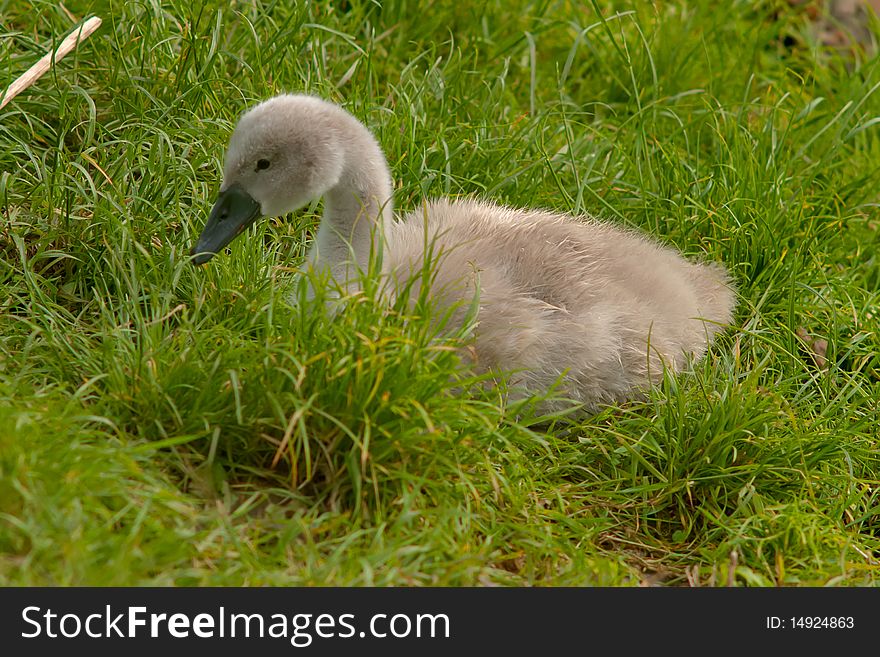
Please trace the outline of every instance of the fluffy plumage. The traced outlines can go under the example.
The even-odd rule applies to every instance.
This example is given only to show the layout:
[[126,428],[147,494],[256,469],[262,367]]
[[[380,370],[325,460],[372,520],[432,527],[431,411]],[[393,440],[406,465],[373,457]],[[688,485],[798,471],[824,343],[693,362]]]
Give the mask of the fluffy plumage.
[[733,319],[734,295],[728,274],[722,265],[694,263],[643,235],[590,218],[504,207],[478,200],[433,200],[397,221],[393,221],[390,173],[379,145],[364,126],[338,106],[307,95],[282,95],[261,103],[243,115],[230,141],[221,193],[232,187],[243,189],[260,207],[263,215],[283,214],[324,196],[325,214],[307,260],[308,267],[327,270],[342,285],[357,286],[357,270],[365,266],[377,239],[384,239],[382,271],[398,284],[422,267],[426,234],[433,243],[435,278],[431,291],[441,305],[462,301],[466,307],[479,285],[479,313],[473,346],[462,353],[479,369],[516,370],[522,394],[544,392],[564,375],[559,393],[580,402],[589,412],[601,404],[630,399],[663,374],[663,366],[679,372],[689,359],[702,357],[716,334]]

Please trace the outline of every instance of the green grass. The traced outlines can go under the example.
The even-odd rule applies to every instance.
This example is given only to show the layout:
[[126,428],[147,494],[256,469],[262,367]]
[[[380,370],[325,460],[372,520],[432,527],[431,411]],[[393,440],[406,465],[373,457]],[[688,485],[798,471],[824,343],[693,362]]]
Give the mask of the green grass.
[[[500,2],[472,8],[457,0],[317,3],[121,2],[65,2],[77,18],[99,13],[105,24],[86,44],[0,112],[0,582],[7,584],[631,585],[658,582],[674,585],[862,585],[880,582],[880,325],[880,92],[880,60],[860,52],[847,59],[814,43],[805,17],[782,2]],[[223,152],[236,116],[254,101],[289,90],[313,92],[341,103],[375,130],[395,175],[397,206],[408,211],[426,196],[477,194],[505,203],[596,215],[642,229],[694,257],[727,263],[741,295],[735,323],[693,372],[667,379],[647,400],[610,408],[583,422],[535,418],[528,403],[505,407],[503,392],[457,377],[453,338],[434,339],[422,312],[381,308],[367,292],[331,321],[313,303],[290,303],[292,276],[321,208],[259,225],[206,267],[194,268],[186,258],[218,188]],[[74,25],[58,2],[0,0],[0,88],[18,76]],[[824,367],[797,330],[828,342]]]

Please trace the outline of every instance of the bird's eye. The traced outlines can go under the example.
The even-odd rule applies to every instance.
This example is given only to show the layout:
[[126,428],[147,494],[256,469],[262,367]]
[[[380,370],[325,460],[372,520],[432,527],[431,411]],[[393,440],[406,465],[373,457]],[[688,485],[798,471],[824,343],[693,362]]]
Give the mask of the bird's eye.
[[271,163],[268,159],[262,158],[257,161],[256,170],[263,170],[268,169]]

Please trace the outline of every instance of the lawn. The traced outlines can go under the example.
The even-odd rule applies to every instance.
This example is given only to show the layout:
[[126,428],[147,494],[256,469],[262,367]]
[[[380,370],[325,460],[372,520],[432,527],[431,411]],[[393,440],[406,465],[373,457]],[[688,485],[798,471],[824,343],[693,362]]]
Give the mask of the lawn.
[[[8,585],[868,585],[880,582],[880,211],[880,59],[861,50],[831,50],[816,42],[807,13],[784,2],[440,1],[244,2],[0,0],[0,88],[4,88],[88,15],[100,15],[103,27],[46,76],[0,111],[0,583]],[[512,205],[591,215],[645,231],[693,258],[726,263],[740,296],[734,323],[692,371],[668,377],[645,399],[605,409],[591,418],[536,417],[531,401],[506,404],[504,391],[458,374],[455,336],[436,337],[424,317],[383,306],[368,292],[333,319],[303,298],[294,276],[320,215],[320,205],[257,225],[206,266],[194,268],[188,255],[217,193],[225,147],[237,116],[251,104],[281,91],[306,91],[340,103],[370,127],[388,155],[399,210],[412,210],[424,197],[477,196]]]

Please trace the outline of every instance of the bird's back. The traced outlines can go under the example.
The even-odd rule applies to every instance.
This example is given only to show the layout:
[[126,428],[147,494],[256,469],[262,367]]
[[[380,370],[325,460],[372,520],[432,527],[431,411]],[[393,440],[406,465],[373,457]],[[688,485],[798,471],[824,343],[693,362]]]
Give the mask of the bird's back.
[[479,369],[517,370],[525,395],[545,390],[565,373],[560,393],[593,408],[600,403],[624,400],[662,374],[663,366],[681,370],[688,356],[702,357],[714,334],[731,321],[734,297],[726,271],[721,266],[690,263],[675,251],[636,233],[602,222],[541,211],[512,209],[472,200],[430,202],[391,227],[385,265],[400,277],[421,269],[425,244],[431,244],[435,273],[431,293],[442,302],[462,301],[466,308],[479,286],[479,313],[474,348],[468,352]]

